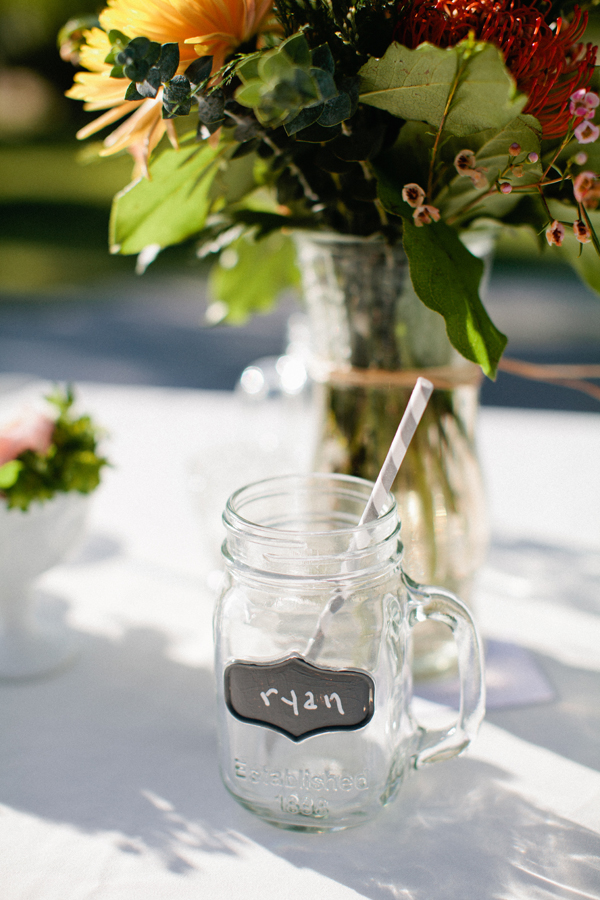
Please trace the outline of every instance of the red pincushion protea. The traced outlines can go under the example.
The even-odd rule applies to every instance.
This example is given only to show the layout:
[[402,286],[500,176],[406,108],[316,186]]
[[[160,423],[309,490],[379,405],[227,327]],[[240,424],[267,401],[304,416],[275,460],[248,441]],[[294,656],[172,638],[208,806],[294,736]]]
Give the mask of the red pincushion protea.
[[401,8],[401,15],[395,36],[395,40],[412,49],[425,41],[443,48],[453,46],[472,33],[479,40],[493,44],[500,49],[519,89],[530,97],[524,111],[537,117],[541,124],[544,138],[558,138],[564,135],[571,117],[568,100],[576,90],[589,87],[596,60],[596,47],[589,43],[585,46],[579,41],[587,24],[587,14],[576,8],[571,23],[559,18],[553,24],[548,24],[539,8],[548,4],[515,0],[409,0]]

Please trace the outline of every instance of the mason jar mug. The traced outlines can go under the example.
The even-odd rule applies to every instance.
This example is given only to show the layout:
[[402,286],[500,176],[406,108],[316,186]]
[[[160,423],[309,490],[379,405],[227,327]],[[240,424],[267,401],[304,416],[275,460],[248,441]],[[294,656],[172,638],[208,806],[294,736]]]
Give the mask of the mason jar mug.
[[[477,633],[468,609],[449,591],[416,585],[402,572],[400,530],[395,501],[390,493],[381,517],[365,525],[357,525],[373,487],[369,481],[343,475],[317,474],[268,479],[242,488],[230,497],[224,515],[227,536],[223,545],[226,572],[214,619],[221,774],[226,787],[238,802],[268,822],[289,829],[323,832],[341,829],[368,821],[395,796],[408,770],[460,754],[474,737],[484,714],[482,659]],[[431,731],[419,726],[412,713],[411,634],[414,623],[428,619],[444,623],[452,630],[458,649],[461,701],[457,722],[445,730]]]

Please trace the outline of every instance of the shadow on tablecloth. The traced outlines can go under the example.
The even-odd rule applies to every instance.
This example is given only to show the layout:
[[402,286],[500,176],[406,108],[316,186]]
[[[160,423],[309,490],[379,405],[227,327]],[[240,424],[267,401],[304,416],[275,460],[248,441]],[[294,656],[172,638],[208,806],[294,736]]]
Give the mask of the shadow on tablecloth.
[[309,867],[374,900],[434,898],[491,900],[500,896],[545,898],[564,894],[548,893],[548,876],[588,897],[596,896],[600,836],[548,812],[518,795],[505,771],[469,756],[420,771],[408,780],[399,797],[370,827],[320,837],[280,831],[255,819],[228,796],[218,779],[212,673],[170,660],[165,635],[149,627],[128,630],[120,640],[89,634],[83,636],[83,652],[78,664],[55,680],[0,688],[6,764],[0,779],[2,803],[25,813],[88,833],[113,832],[116,849],[127,854],[150,854],[167,869],[184,877],[202,867],[201,854],[243,855],[248,841],[255,842],[300,868]]

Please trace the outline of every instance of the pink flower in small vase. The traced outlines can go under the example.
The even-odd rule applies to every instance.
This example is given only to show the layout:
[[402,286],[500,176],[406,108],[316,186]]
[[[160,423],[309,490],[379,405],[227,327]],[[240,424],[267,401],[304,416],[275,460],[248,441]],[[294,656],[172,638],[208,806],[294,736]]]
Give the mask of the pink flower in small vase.
[[54,421],[42,413],[32,411],[27,413],[17,420],[5,426],[0,432],[0,466],[16,458],[26,450],[31,450],[40,454],[46,454],[52,442],[52,437],[55,425]]
[[565,233],[564,225],[556,220],[554,220],[546,231],[546,236],[547,240],[550,245],[555,245],[560,247],[564,239]]
[[413,218],[416,226],[419,227],[430,224],[433,221],[439,221],[440,217],[439,209],[430,205],[423,205],[416,208],[413,214]]

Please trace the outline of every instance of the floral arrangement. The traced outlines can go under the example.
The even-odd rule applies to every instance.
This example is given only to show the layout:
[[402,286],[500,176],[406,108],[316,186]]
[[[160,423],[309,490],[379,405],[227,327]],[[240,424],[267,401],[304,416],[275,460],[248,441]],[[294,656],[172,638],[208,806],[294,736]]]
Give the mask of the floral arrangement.
[[284,283],[296,279],[291,230],[323,230],[404,243],[414,288],[424,304],[444,316],[449,338],[457,350],[493,377],[507,340],[491,321],[477,293],[483,266],[460,241],[462,232],[492,225],[529,228],[568,259],[592,286],[600,291],[599,227],[600,175],[599,127],[593,121],[600,97],[593,89],[597,47],[583,41],[588,12],[566,0],[560,14],[549,0],[187,0],[110,0],[95,22],[73,21],[61,33],[61,54],[81,66],[68,96],[84,101],[90,111],[104,111],[78,134],[81,139],[111,128],[98,147],[100,157],[126,151],[134,158],[134,180],[114,199],[110,239],[112,252],[138,255],[141,270],[166,246],[197,235],[200,255],[216,254],[210,283],[234,322],[271,302]]
[[9,508],[27,509],[33,501],[43,502],[60,492],[77,491],[83,494],[91,493],[99,484],[101,469],[108,464],[107,459],[97,453],[98,431],[88,415],[74,416],[72,409],[74,397],[72,388],[58,390],[46,398],[56,411],[53,417],[35,409],[25,411],[19,418],[0,429],[0,499]]

